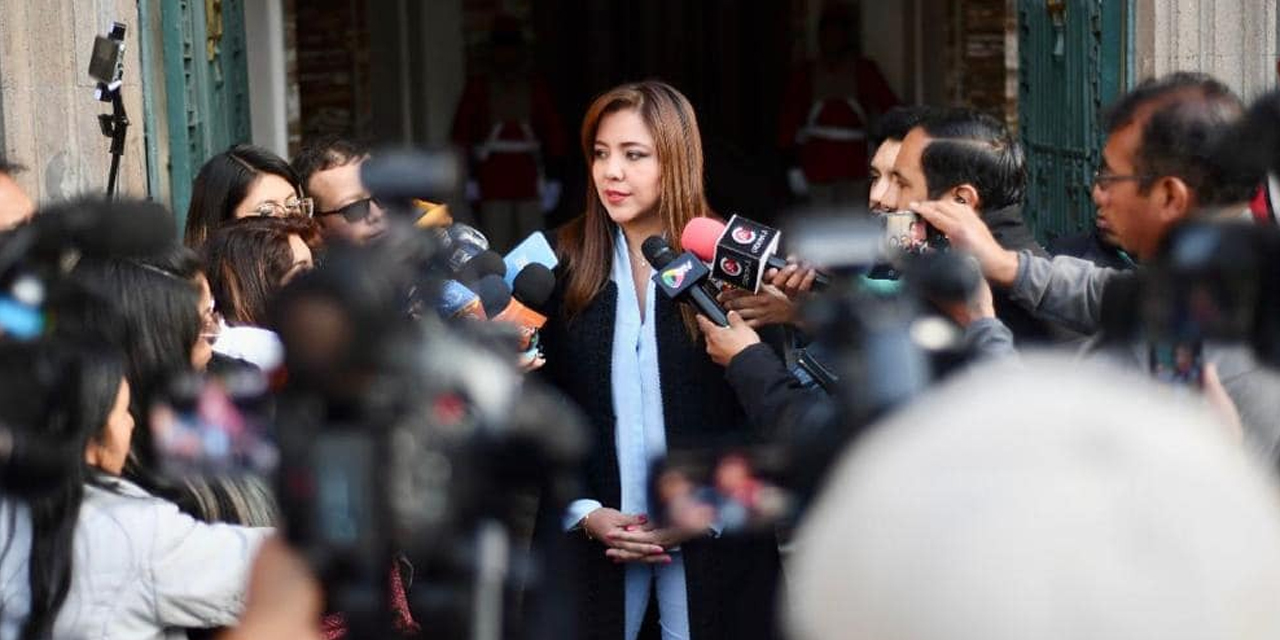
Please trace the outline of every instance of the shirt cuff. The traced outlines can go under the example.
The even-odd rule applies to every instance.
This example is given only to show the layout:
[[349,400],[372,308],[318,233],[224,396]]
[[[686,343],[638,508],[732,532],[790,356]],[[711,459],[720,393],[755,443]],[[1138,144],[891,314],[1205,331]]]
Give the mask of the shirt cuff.
[[588,499],[579,499],[570,503],[566,510],[562,524],[563,530],[567,532],[572,530],[586,515],[595,510],[603,507],[602,503],[596,500]]

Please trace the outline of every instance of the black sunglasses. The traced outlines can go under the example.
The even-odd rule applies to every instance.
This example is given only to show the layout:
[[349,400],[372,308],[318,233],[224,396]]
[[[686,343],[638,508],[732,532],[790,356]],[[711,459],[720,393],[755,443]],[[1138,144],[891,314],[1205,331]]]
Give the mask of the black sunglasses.
[[376,198],[368,197],[353,202],[336,210],[320,212],[313,214],[317,217],[335,215],[342,215],[345,220],[349,223],[356,223],[367,219],[370,214],[370,205],[375,204],[381,208],[382,204]]

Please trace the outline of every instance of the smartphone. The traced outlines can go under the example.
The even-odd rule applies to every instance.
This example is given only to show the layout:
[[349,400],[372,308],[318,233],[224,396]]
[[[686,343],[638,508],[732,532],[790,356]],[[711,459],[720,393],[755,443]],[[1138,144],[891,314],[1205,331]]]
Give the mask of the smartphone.
[[1201,341],[1183,341],[1179,342],[1153,342],[1150,347],[1150,364],[1152,377],[1160,381],[1199,390],[1203,388],[1203,347]]
[[945,249],[949,244],[945,236],[915,212],[911,211],[895,211],[881,214],[884,230],[883,236],[886,249],[892,253],[915,255]]

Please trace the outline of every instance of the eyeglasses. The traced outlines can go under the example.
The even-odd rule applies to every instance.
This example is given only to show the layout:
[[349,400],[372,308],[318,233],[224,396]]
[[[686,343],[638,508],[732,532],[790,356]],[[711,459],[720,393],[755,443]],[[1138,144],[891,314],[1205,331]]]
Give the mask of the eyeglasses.
[[313,216],[314,210],[314,200],[308,196],[303,198],[291,198],[282,204],[274,201],[268,201],[261,203],[258,207],[251,211],[252,214],[263,217],[300,217],[309,218]]
[[201,320],[200,337],[211,343],[214,342],[219,335],[221,330],[223,320],[222,316],[216,309],[215,305],[211,305],[201,312]]
[[371,205],[376,205],[381,209],[383,204],[375,198],[371,197],[367,197],[350,203],[340,208],[335,210],[314,213],[316,217],[336,215],[342,215],[345,221],[349,223],[357,223],[366,220],[369,216],[371,212]]
[[1136,181],[1143,182],[1151,179],[1155,177],[1148,174],[1138,174],[1126,175],[1109,173],[1100,168],[1093,173],[1092,180],[1092,185],[1100,188],[1104,190],[1108,189],[1113,183],[1123,181]]

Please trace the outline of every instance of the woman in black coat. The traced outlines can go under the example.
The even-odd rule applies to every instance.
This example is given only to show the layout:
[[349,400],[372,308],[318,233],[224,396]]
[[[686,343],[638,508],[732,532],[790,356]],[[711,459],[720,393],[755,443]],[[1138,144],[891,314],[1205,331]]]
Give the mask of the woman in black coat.
[[692,310],[672,302],[655,289],[640,246],[648,236],[663,235],[678,252],[681,229],[694,217],[711,215],[704,196],[700,136],[694,112],[685,97],[665,83],[645,82],[620,86],[598,97],[588,110],[582,129],[583,150],[588,159],[589,179],[586,211],[556,234],[561,270],[543,337],[547,377],[583,409],[593,429],[594,448],[583,469],[584,496],[570,504],[558,532],[544,526],[538,534],[568,536],[570,575],[577,597],[580,636],[586,639],[635,640],[653,593],[664,638],[732,639],[773,637],[773,613],[779,562],[774,538],[719,538],[712,532],[656,528],[645,491],[651,461],[670,450],[743,443],[749,439],[746,420],[720,368],[706,356]]

